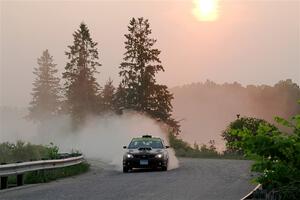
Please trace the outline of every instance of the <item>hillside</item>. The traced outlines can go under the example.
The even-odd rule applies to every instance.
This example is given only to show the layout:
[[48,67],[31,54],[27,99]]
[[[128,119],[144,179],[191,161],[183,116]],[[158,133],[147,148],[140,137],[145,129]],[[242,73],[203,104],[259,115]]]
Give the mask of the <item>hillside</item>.
[[300,111],[300,106],[296,103],[300,98],[300,91],[299,86],[288,79],[284,81],[280,81],[273,86],[261,85],[256,86],[250,85],[244,87],[238,83],[233,83],[217,84],[209,80],[204,83],[195,83],[170,89],[174,94],[173,106],[174,110],[173,112],[176,119],[181,120],[182,130],[181,137],[185,140],[192,144],[196,141],[199,144],[208,142],[209,140],[214,139],[218,148],[221,149],[225,146],[220,135],[229,123],[235,119],[237,114],[265,119],[273,123],[273,116],[289,117]]

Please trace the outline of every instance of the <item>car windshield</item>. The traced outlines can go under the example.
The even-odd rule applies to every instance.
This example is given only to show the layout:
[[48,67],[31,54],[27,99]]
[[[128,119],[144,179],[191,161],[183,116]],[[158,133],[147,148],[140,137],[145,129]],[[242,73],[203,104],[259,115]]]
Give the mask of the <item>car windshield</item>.
[[128,149],[133,149],[144,148],[148,148],[150,147],[154,149],[159,149],[163,148],[163,145],[161,140],[159,139],[143,139],[137,138],[139,139],[133,139],[130,143],[128,147]]

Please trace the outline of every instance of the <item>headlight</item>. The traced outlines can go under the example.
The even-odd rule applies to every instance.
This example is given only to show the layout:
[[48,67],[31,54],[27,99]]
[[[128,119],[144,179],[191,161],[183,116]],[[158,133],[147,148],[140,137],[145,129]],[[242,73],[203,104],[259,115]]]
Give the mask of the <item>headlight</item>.
[[158,154],[154,157],[159,158],[163,158],[163,154]]
[[126,154],[126,158],[133,158],[133,155],[131,154]]

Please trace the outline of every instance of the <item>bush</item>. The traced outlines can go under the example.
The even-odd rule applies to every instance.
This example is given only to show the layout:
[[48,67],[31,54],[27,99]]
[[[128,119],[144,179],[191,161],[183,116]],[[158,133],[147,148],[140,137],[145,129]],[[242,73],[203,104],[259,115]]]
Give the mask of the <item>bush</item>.
[[51,145],[47,147],[48,155],[49,158],[52,159],[58,159],[59,157],[59,153],[58,155],[59,149],[59,148],[52,143],[49,144]]
[[272,125],[265,123],[260,123],[255,135],[246,127],[239,128],[232,130],[232,134],[240,138],[240,140],[233,143],[236,148],[241,148],[247,156],[255,160],[255,162],[252,167],[252,170],[261,173],[256,179],[256,181],[262,184],[263,188],[272,193],[278,193],[281,200],[293,200],[300,199],[300,115],[297,115],[289,120],[277,117],[275,119],[279,124],[289,129],[288,133],[282,131]]
[[226,130],[222,132],[221,136],[222,136],[226,143],[226,149],[225,154],[231,154],[242,155],[244,154],[243,150],[239,147],[235,145],[235,143],[241,141],[241,137],[233,133],[232,130],[239,129],[247,128],[247,129],[252,135],[256,135],[258,129],[260,124],[262,123],[267,124],[271,127],[275,129],[277,129],[276,128],[263,119],[258,119],[250,117],[241,117],[240,119],[238,115],[238,118],[234,121],[230,123]]

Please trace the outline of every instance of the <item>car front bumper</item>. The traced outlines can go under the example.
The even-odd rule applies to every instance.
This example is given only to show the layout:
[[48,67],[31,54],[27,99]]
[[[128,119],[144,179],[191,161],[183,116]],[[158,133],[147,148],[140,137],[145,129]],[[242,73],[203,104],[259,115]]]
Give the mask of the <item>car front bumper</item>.
[[[134,158],[129,158],[131,159],[127,159],[123,160],[123,165],[124,167],[133,168],[152,168],[167,167],[168,163],[169,162],[165,159],[161,158],[150,158],[146,159]],[[147,160],[148,162],[148,164],[141,164],[141,160],[143,161]]]

